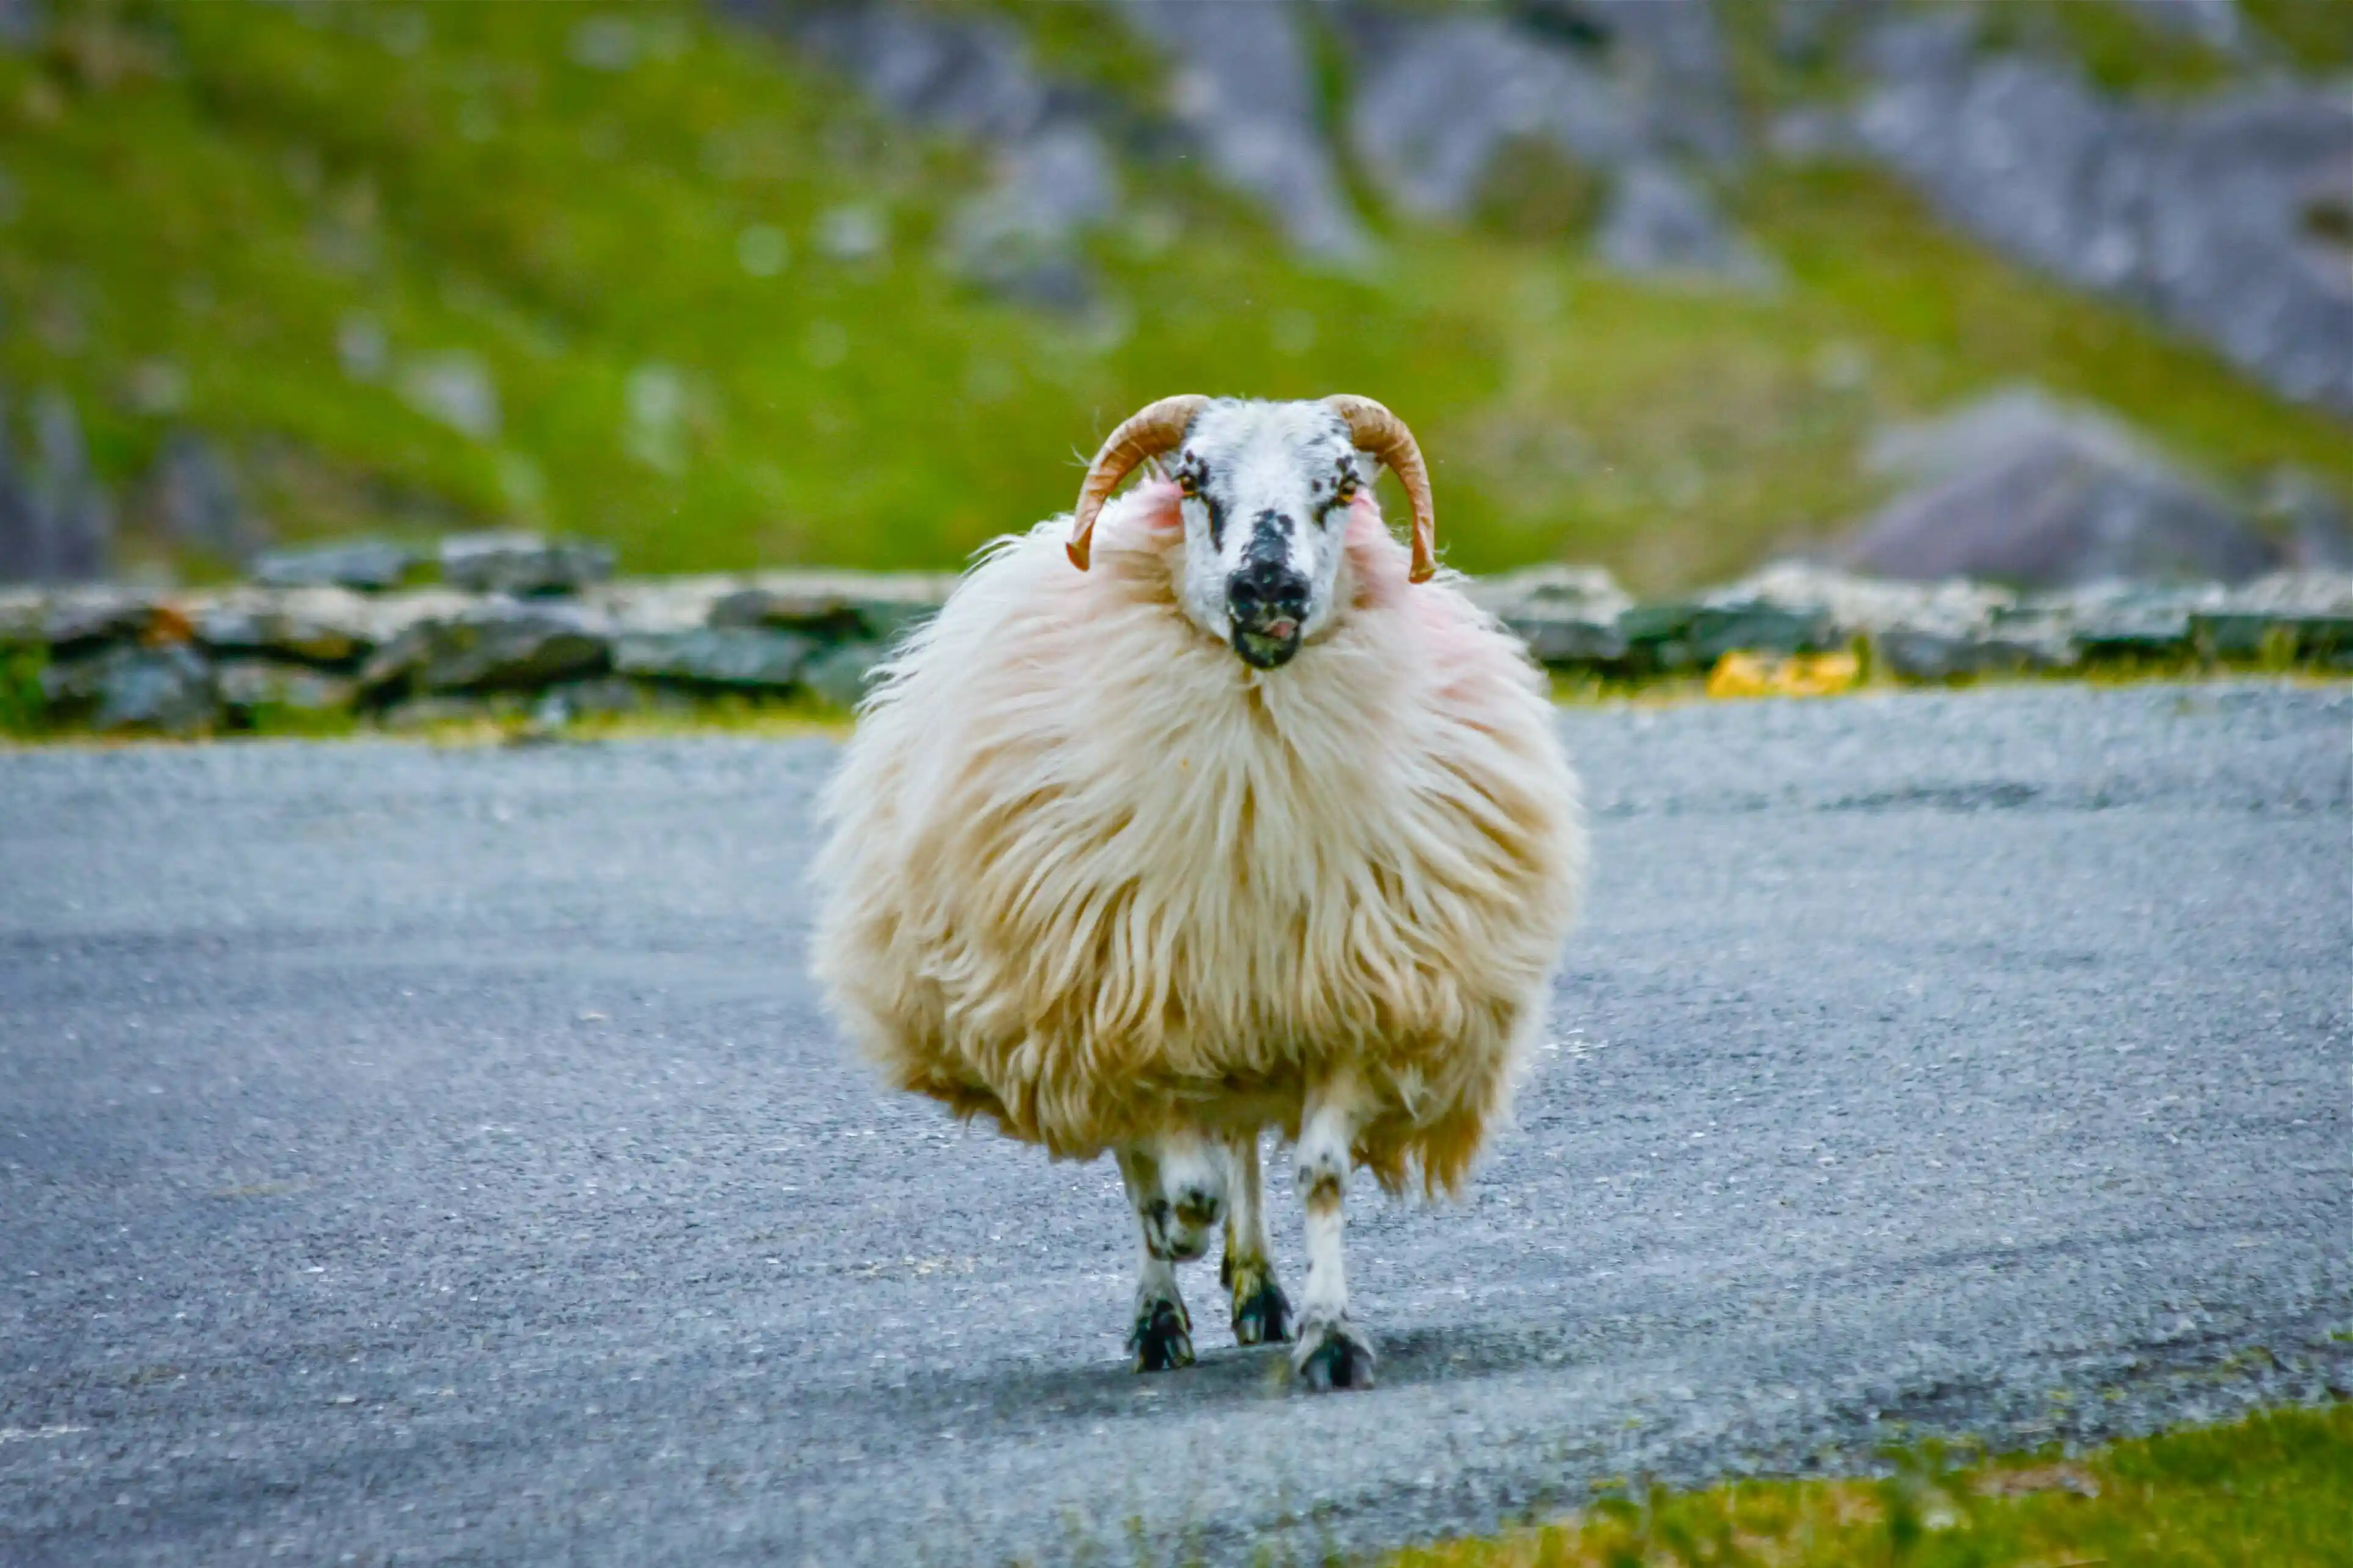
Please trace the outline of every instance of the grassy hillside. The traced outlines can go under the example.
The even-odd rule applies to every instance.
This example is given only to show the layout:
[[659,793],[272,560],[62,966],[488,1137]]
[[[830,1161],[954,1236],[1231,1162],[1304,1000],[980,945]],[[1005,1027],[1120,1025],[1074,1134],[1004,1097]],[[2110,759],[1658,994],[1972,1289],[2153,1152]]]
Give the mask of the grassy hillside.
[[[1131,221],[1094,245],[1105,296],[1094,311],[1062,318],[982,299],[932,263],[943,216],[983,178],[980,154],[888,123],[845,84],[767,41],[714,25],[699,5],[64,5],[38,51],[0,55],[0,385],[71,393],[105,473],[134,477],[176,424],[216,431],[239,454],[281,538],[509,520],[607,538],[634,570],[804,561],[881,567],[950,564],[988,535],[1068,506],[1078,453],[1130,406],[1175,389],[1297,395],[1346,388],[1381,395],[1414,421],[1436,465],[1449,557],[1473,571],[1552,557],[1599,559],[1651,587],[1720,574],[1834,525],[1875,499],[1852,456],[1871,427],[2019,376],[2109,404],[2227,480],[2294,460],[2353,495],[2353,446],[2341,425],[2270,399],[2200,350],[1983,256],[1874,176],[1757,166],[1729,199],[1787,277],[1763,298],[1635,285],[1598,271],[1573,236],[1517,221],[1446,234],[1384,219],[1383,262],[1352,278],[1303,270],[1249,209],[1182,174],[1131,167]],[[1120,90],[1150,92],[1149,58],[1067,5],[1040,26],[1040,58]]]

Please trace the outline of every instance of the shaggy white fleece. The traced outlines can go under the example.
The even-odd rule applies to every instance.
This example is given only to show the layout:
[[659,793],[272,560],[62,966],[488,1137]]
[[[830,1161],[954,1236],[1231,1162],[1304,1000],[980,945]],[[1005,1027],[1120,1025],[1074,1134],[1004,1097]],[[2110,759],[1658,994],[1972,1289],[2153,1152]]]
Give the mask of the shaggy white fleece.
[[1355,1152],[1393,1190],[1416,1169],[1431,1190],[1458,1184],[1543,1018],[1553,967],[1580,897],[1586,847],[1577,791],[1541,677],[1514,640],[1464,598],[1452,574],[1418,586],[1367,495],[1350,514],[1335,622],[1281,669],[1257,672],[1186,618],[1177,603],[1184,544],[1174,485],[1145,483],[1104,512],[1090,573],[1064,558],[1064,519],[997,542],[882,673],[821,805],[829,835],[816,868],[825,896],[813,965],[839,1013],[891,1079],[1065,1156],[1085,1157],[1177,1127],[1297,1130],[1306,1086],[1351,1070],[1370,1101]]

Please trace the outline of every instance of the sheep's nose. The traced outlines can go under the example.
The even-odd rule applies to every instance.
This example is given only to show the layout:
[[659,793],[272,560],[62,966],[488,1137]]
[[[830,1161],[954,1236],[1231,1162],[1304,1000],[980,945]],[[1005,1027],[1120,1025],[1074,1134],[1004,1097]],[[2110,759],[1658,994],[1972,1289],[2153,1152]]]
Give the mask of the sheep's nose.
[[1285,619],[1295,621],[1304,618],[1310,590],[1306,579],[1280,560],[1253,558],[1230,576],[1228,584],[1228,602],[1238,622],[1259,624]]

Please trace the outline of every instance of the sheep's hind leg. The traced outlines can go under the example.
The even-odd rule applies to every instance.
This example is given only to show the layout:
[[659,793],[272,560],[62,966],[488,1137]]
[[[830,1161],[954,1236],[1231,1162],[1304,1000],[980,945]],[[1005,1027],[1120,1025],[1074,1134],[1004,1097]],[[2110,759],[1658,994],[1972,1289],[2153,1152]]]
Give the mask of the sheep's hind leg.
[[1293,1353],[1293,1371],[1311,1389],[1367,1388],[1373,1385],[1375,1353],[1370,1339],[1348,1316],[1343,1255],[1343,1199],[1351,1167],[1356,1117],[1352,1085],[1343,1082],[1328,1085],[1308,1097],[1297,1152],[1296,1184],[1304,1206],[1308,1262],[1298,1340]]
[[1229,1180],[1229,1200],[1220,1279],[1229,1290],[1232,1327],[1237,1342],[1243,1346],[1282,1342],[1290,1338],[1290,1303],[1276,1280],[1266,1228],[1263,1187],[1257,1133],[1229,1136],[1225,1142]]
[[1130,1345],[1137,1372],[1169,1370],[1194,1363],[1189,1319],[1177,1286],[1174,1265],[1201,1257],[1224,1208],[1224,1174],[1211,1150],[1198,1139],[1179,1135],[1118,1151],[1120,1169],[1140,1226],[1141,1261]]

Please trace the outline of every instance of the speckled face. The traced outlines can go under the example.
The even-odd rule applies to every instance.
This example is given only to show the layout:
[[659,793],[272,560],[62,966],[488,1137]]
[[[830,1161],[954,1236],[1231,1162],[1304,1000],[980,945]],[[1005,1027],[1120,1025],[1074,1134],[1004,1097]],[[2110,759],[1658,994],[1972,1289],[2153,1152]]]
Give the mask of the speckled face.
[[1279,668],[1332,618],[1348,505],[1369,478],[1371,462],[1356,453],[1346,424],[1324,404],[1218,400],[1197,415],[1181,447],[1163,462],[1181,488],[1186,542],[1185,609],[1202,630],[1229,643],[1243,661],[1261,670]]

